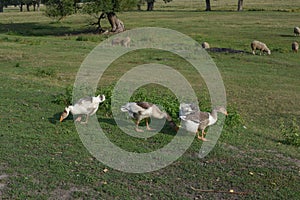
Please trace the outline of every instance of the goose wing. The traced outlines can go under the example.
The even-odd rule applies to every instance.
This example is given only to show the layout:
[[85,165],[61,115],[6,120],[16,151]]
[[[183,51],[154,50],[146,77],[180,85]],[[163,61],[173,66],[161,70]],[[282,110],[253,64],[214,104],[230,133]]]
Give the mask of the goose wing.
[[74,105],[74,109],[75,109],[77,113],[84,114],[92,115],[97,111],[99,104],[98,102],[94,103],[92,97],[86,97],[79,99]]
[[91,97],[86,97],[79,99],[75,104],[76,106],[76,104],[85,106],[86,105],[92,104],[93,100],[93,98]]
[[209,122],[209,113],[205,112],[195,112],[182,116],[179,117],[184,120],[189,120],[199,124],[204,124]]
[[125,105],[121,107],[121,111],[126,112],[136,113],[140,113],[151,107],[149,103],[145,102],[130,102]]

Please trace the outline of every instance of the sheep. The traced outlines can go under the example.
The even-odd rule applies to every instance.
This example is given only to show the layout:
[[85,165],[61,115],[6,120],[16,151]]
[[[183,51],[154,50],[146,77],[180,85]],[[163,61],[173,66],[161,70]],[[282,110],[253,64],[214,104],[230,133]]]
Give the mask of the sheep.
[[117,37],[113,39],[111,43],[112,43],[112,47],[113,46],[121,44],[122,40],[122,38]]
[[261,56],[261,52],[267,52],[268,55],[272,54],[271,53],[270,49],[267,47],[267,45],[259,41],[255,40],[251,42],[251,46],[253,55],[255,55],[255,53],[256,49],[260,50],[260,54]]
[[126,36],[128,37],[124,38],[117,37],[112,40],[112,46],[119,45],[123,46],[124,47],[129,47],[130,45],[131,40],[130,37]]
[[200,45],[202,45],[202,48],[206,49],[210,48],[210,47],[209,43],[205,42],[204,42]]
[[300,34],[300,28],[298,27],[294,27],[294,32],[295,36],[299,36]]
[[121,41],[121,45],[125,47],[130,47],[131,38],[128,36]]
[[299,44],[297,42],[293,42],[292,44],[292,48],[293,52],[297,53],[299,48]]

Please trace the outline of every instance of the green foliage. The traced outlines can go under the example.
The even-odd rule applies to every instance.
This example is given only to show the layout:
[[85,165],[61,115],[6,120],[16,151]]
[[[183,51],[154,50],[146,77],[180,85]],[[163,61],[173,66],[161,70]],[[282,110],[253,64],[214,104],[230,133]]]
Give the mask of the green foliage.
[[54,69],[50,68],[38,68],[36,71],[35,75],[39,77],[52,77],[56,76],[56,71]]
[[238,112],[237,108],[234,106],[229,105],[228,107],[227,105],[227,109],[228,115],[226,118],[225,123],[225,128],[230,128],[231,130],[233,129],[240,128],[243,124],[244,122],[241,115]]
[[46,10],[45,12],[46,16],[57,19],[59,21],[65,17],[74,13],[74,1],[72,0],[49,0],[46,4]]
[[83,5],[83,12],[91,15],[95,14],[98,15],[101,13],[117,12],[129,10],[137,6],[138,2],[138,0],[86,0],[87,3]]
[[100,110],[104,113],[105,113],[106,116],[112,116],[111,103],[111,99],[112,93],[114,86],[115,85],[109,85],[109,86],[98,88],[96,94],[97,92],[97,95],[101,94],[100,95],[104,94],[106,98],[106,99],[101,105],[99,108],[99,110]]
[[284,137],[284,139],[283,143],[290,145],[294,145],[300,147],[300,131],[298,123],[297,125],[297,120],[294,116],[287,124],[281,117],[280,122],[280,126],[279,128],[281,133]]
[[59,105],[70,105],[72,101],[73,86],[71,85],[65,88],[65,92],[63,93],[58,94],[53,96],[55,98],[51,102]]

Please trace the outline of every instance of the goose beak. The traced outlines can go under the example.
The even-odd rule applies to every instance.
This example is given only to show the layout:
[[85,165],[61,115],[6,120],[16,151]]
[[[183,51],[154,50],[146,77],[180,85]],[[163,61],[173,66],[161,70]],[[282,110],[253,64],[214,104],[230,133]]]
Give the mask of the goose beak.
[[69,114],[65,111],[61,114],[60,118],[60,122],[62,122],[68,115]]
[[63,113],[60,117],[60,122],[62,122],[64,120]]

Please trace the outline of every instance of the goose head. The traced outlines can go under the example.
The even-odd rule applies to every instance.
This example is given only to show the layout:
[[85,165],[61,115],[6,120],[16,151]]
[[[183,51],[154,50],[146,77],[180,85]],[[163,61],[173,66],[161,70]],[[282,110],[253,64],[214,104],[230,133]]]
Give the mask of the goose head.
[[226,108],[222,106],[219,106],[215,108],[216,111],[222,113],[227,116],[228,114]]
[[101,103],[105,101],[106,100],[105,95],[99,95],[97,96],[100,102]]
[[66,118],[67,118],[69,114],[71,109],[70,110],[70,106],[68,107],[66,107],[60,117],[60,122],[61,122]]

